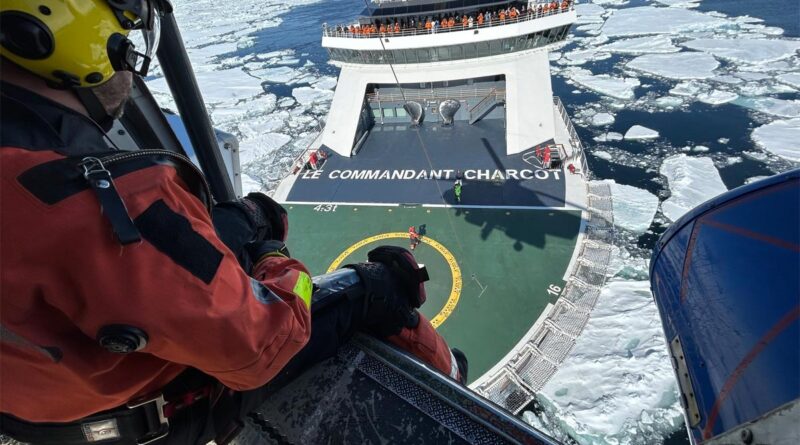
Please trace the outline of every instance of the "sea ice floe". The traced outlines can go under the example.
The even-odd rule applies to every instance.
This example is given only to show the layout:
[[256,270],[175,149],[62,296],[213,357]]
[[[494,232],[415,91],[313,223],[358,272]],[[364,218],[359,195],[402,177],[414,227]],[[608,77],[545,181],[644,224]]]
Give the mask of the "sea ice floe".
[[[594,140],[599,142],[616,141],[623,140],[623,135],[619,133],[615,132],[608,132],[595,137],[594,136]],[[601,154],[597,156],[602,158]],[[607,160],[611,160],[610,158]]]
[[596,4],[588,3],[580,3],[574,6],[577,13],[579,24],[600,23],[603,23],[603,15],[605,11],[603,7]]
[[662,97],[655,100],[655,104],[660,107],[665,108],[672,108],[681,106],[683,104],[683,100],[681,98],[672,96],[665,96],[667,97]]
[[659,133],[656,131],[646,127],[639,125],[634,125],[625,133],[624,138],[626,140],[635,140],[650,139],[654,139],[659,137]]
[[551,428],[563,431],[582,444],[631,443],[631,437],[643,443],[659,443],[665,435],[674,430],[684,421],[678,400],[677,386],[663,334],[660,318],[651,294],[649,281],[611,281],[603,289],[585,328],[568,356],[553,376],[540,392],[541,401],[551,415]]
[[676,220],[693,208],[727,190],[711,158],[703,157],[691,157],[684,154],[678,154],[665,159],[660,168],[660,173],[667,178],[671,196],[661,204],[661,208],[664,215],[672,221]]
[[285,66],[273,67],[272,65],[264,68],[249,70],[248,73],[249,74],[267,82],[285,84],[293,84],[298,77],[302,76],[303,72],[294,68]]
[[311,82],[312,86],[323,89],[333,90],[337,84],[337,78],[332,76],[325,76],[319,78],[315,81]]
[[757,144],[766,150],[788,160],[795,162],[800,162],[800,126],[800,119],[788,119],[775,121],[757,128],[753,131],[751,137]]
[[671,53],[680,51],[681,49],[673,44],[671,37],[664,35],[657,35],[655,36],[648,36],[618,40],[596,48],[597,51],[603,51],[615,53],[632,54],[659,53]]
[[605,74],[595,75],[586,69],[572,69],[569,76],[571,80],[580,85],[597,93],[619,99],[628,100],[635,98],[634,89],[640,85],[639,80],[634,78],[625,78],[615,77]]
[[664,5],[674,7],[690,8],[694,8],[698,6],[700,0],[654,0],[657,2]]
[[713,81],[732,85],[741,84],[743,80],[741,78],[731,75],[719,75],[710,79]]
[[783,74],[777,76],[777,80],[786,84],[796,89],[800,90],[800,72],[795,73],[791,73]]
[[727,24],[727,20],[707,14],[680,8],[668,8],[648,6],[644,6],[618,10],[607,19],[602,32],[609,36],[624,36],[658,34],[674,34],[690,30],[707,30],[716,28]]
[[707,152],[711,149],[709,147],[701,145],[698,145],[694,147],[693,146],[692,151],[697,152]]
[[721,90],[714,90],[710,92],[705,92],[697,95],[697,99],[698,101],[713,105],[717,105],[727,103],[732,101],[738,98],[738,94]]
[[789,118],[800,117],[800,100],[787,100],[768,97],[742,97],[732,102],[738,105],[764,113],[776,116]]
[[258,192],[262,191],[262,184],[258,181],[249,175],[244,173],[241,174],[242,190],[244,196],[252,192]]
[[598,113],[591,117],[591,124],[595,126],[604,126],[612,124],[616,120],[613,114],[602,112],[604,113]]
[[719,58],[742,63],[757,64],[785,59],[795,55],[800,46],[800,41],[777,39],[697,39],[681,44],[688,48],[709,53]]
[[611,161],[613,157],[612,156],[609,152],[601,150],[597,150],[592,152],[592,154],[598,158],[603,159],[607,161]]
[[759,81],[771,78],[768,74],[757,72],[743,71],[741,72],[737,72],[732,75],[739,78],[745,81]]
[[289,143],[293,138],[289,135],[278,133],[263,133],[252,138],[246,139],[240,142],[240,163],[247,164],[259,158],[271,153]]
[[312,87],[300,87],[292,90],[292,95],[300,104],[309,105],[326,102],[331,100],[333,96],[333,92],[330,90]]
[[629,68],[641,71],[661,77],[680,80],[689,79],[700,79],[709,78],[714,76],[713,70],[719,67],[719,63],[710,55],[702,53],[688,52],[683,52],[672,54],[648,54],[637,57],[625,65]]
[[250,122],[258,121],[261,117],[270,113],[275,110],[277,100],[275,95],[271,94],[265,94],[254,99],[244,101],[240,101],[234,104],[225,104],[213,106],[210,112],[210,115],[215,126],[230,132],[235,132],[232,127]]
[[565,58],[560,59],[560,63],[567,65],[581,65],[590,61],[595,61],[604,60],[610,58],[612,54],[600,52],[593,49],[587,49],[585,50],[578,50],[565,53]]
[[[216,71],[211,71],[196,73],[197,81],[204,99],[207,105],[216,104],[224,102],[233,102],[254,97],[265,92],[258,81],[238,68]],[[169,90],[164,78],[148,81],[148,88],[167,94]]]
[[617,183],[613,180],[600,181],[609,184],[611,191],[613,203],[614,224],[623,229],[639,234],[643,233],[648,230],[658,209],[659,203],[658,197],[647,191],[642,189]]

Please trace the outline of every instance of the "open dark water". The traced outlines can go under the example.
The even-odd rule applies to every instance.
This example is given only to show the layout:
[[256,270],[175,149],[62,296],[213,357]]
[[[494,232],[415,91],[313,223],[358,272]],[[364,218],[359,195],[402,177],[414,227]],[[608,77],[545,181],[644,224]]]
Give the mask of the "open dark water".
[[[713,106],[696,102],[684,110],[651,112],[623,109],[616,113],[616,120],[609,130],[621,133],[636,124],[657,130],[661,135],[659,148],[644,144],[621,141],[608,144],[633,155],[671,147],[677,148],[688,145],[705,145],[711,149],[702,156],[739,156],[742,152],[755,149],[750,137],[751,130],[763,123],[754,121],[752,112],[732,104]],[[295,8],[282,16],[283,22],[280,26],[266,29],[256,34],[256,45],[241,51],[250,54],[292,48],[303,65],[307,60],[313,62],[321,74],[336,76],[338,69],[327,63],[327,52],[320,45],[322,23],[348,23],[357,17],[364,8],[364,0],[328,0],[320,3]],[[697,11],[718,11],[730,16],[747,15],[763,19],[765,25],[783,28],[785,37],[800,37],[800,0],[703,0]],[[598,158],[589,154],[589,162],[592,173],[597,179],[613,179],[619,183],[642,188],[662,197],[668,192],[663,181],[655,181],[657,173],[641,168],[625,166]],[[720,168],[720,174],[728,189],[742,185],[749,177],[775,174],[763,162],[743,157],[741,162]],[[580,110],[582,106],[600,101],[600,95],[582,90],[578,95],[571,92],[576,88],[566,83],[564,78],[556,75],[553,79],[554,93],[561,97],[572,114]],[[665,94],[675,83],[641,75],[640,81],[651,86],[637,89],[637,96],[650,92]],[[658,236],[666,228],[655,225],[651,233],[639,237],[638,248],[650,249]],[[586,66],[596,74],[601,74],[612,69],[619,56],[611,59],[591,63]],[[680,430],[666,438],[663,444],[674,445],[689,443],[686,431]],[[291,95],[291,88],[281,85],[271,85],[267,88],[280,97]],[[594,133],[590,129],[577,127],[585,145],[592,146]],[[784,99],[800,99],[800,94],[780,95]],[[629,7],[648,3],[641,0],[632,0]],[[729,139],[725,144],[717,142],[721,138]]]

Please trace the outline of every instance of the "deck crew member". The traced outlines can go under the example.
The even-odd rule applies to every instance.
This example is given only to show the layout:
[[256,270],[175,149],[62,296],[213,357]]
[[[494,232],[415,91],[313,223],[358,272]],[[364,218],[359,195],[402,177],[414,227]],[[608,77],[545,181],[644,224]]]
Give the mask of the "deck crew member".
[[409,235],[410,247],[411,250],[415,250],[415,249],[420,242],[420,236],[417,232],[414,226],[410,226],[408,231]]
[[[380,263],[420,269],[409,252],[385,249],[370,257],[377,263],[352,265],[368,288],[365,298],[337,306],[331,314],[311,320],[312,283],[306,266],[289,256],[284,243],[289,229],[286,210],[266,196],[257,193],[240,200],[214,205],[201,174],[191,164],[164,151],[121,152],[110,149],[104,138],[131,92],[132,75],[145,76],[148,59],[155,55],[159,15],[170,12],[168,2],[144,0],[134,2],[82,1],[50,2],[48,10],[25,0],[5,0],[0,7],[3,16],[0,135],[0,260],[2,264],[0,326],[0,431],[25,442],[74,443],[142,443],[164,433],[162,417],[170,418],[169,435],[153,443],[205,444],[263,400],[262,386],[279,374],[294,374],[323,357],[357,329],[368,330],[421,355],[438,369],[451,373],[453,356],[421,315],[415,328],[410,316],[425,298],[421,282]],[[166,405],[154,402],[130,409],[127,404],[154,393],[167,399]],[[127,36],[142,31],[145,48],[135,48]],[[436,353],[423,355],[419,339]],[[381,272],[373,275],[364,273],[365,266]]]
[[457,202],[461,204],[462,188],[462,181],[461,179],[457,179],[454,184],[454,194]]

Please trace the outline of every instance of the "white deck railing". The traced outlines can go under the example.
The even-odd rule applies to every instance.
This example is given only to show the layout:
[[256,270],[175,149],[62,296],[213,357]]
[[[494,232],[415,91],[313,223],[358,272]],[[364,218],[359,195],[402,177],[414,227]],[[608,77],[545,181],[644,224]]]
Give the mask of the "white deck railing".
[[576,158],[580,157],[581,174],[588,178],[588,165],[584,148],[575,128],[562,102],[558,96],[554,96],[553,100],[558,110],[560,115],[566,126],[570,137],[570,144],[573,148],[574,152],[573,154]]
[[[559,5],[556,9],[545,12],[539,13],[538,9],[532,13],[525,12],[513,19],[507,18],[504,20],[494,19],[479,25],[475,20],[472,26],[464,26],[460,23],[455,24],[452,28],[445,28],[439,27],[435,30],[431,29],[410,28],[402,29],[398,32],[391,31],[382,33],[378,32],[365,34],[361,34],[349,31],[349,25],[330,26],[323,24],[323,37],[356,38],[364,39],[367,38],[378,38],[411,36],[446,33],[453,32],[484,29],[512,24],[525,22],[568,12],[574,10],[574,2],[571,2],[569,7],[562,9],[560,5],[561,2],[557,2]],[[358,23],[352,25],[358,27]]]
[[454,88],[450,90],[444,89],[427,90],[409,89],[404,90],[403,93],[370,93],[366,95],[368,102],[372,103],[383,102],[395,102],[413,100],[433,100],[456,99],[467,99],[479,97],[484,97],[494,93],[497,99],[505,98],[506,89],[486,88]]

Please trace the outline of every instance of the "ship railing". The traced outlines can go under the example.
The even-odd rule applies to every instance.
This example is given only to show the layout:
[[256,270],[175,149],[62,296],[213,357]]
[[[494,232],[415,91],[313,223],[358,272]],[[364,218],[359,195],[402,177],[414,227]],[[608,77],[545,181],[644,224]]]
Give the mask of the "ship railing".
[[444,89],[426,90],[413,90],[407,89],[402,93],[370,93],[365,96],[370,103],[389,102],[403,102],[411,100],[430,100],[459,99],[470,99],[478,97],[485,97],[493,94],[497,100],[501,100],[505,98],[506,90],[494,88],[455,88],[451,89],[443,88]]
[[565,123],[570,139],[570,144],[573,149],[572,157],[576,158],[580,158],[580,165],[581,169],[580,173],[585,176],[588,175],[588,165],[584,147],[576,130],[562,102],[558,96],[554,96],[553,100],[559,112],[561,119]]
[[284,176],[293,175],[303,171],[310,158],[311,154],[320,149],[318,142],[322,136],[324,131],[324,127],[318,126],[319,133],[307,147],[299,153],[297,157],[293,160]]
[[[525,13],[513,19],[509,18],[502,20],[497,19],[486,22],[480,25],[475,21],[472,26],[465,26],[457,24],[451,28],[424,29],[414,28],[410,28],[402,29],[398,32],[392,32],[361,34],[348,31],[350,25],[329,26],[323,23],[323,37],[353,38],[361,39],[376,38],[399,37],[411,36],[428,35],[464,31],[485,29],[530,21],[542,18],[562,14],[574,10],[574,1],[568,8],[562,9],[560,7],[550,11],[540,13],[537,11],[531,14]],[[358,27],[358,23],[352,25]]]

